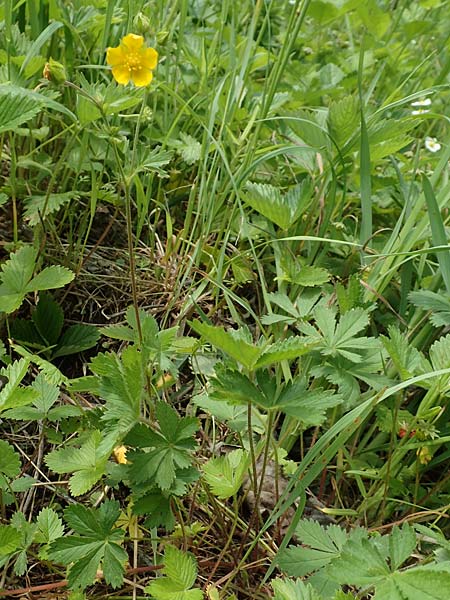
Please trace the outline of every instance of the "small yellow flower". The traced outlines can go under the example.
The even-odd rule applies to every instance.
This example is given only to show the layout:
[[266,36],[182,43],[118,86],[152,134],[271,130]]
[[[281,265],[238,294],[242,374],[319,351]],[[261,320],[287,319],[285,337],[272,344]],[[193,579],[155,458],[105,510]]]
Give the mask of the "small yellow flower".
[[149,85],[153,78],[152,70],[156,68],[158,58],[158,54],[155,49],[145,47],[143,37],[135,34],[130,33],[124,37],[117,48],[107,48],[107,62],[112,68],[112,73],[114,78],[119,84],[126,85],[131,81],[138,87],[143,87]]
[[127,449],[126,446],[122,445],[114,448],[113,453],[114,458],[118,464],[128,464],[128,460],[126,458]]

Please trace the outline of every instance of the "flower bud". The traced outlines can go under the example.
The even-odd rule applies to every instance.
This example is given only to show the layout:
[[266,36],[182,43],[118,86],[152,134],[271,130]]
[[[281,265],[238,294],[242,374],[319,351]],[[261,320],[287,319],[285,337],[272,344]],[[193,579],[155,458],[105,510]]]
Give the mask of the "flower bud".
[[51,81],[57,84],[62,84],[67,80],[67,76],[66,71],[64,65],[55,60],[51,58],[45,65],[43,71],[43,77],[49,81]]
[[144,13],[140,11],[136,15],[133,20],[133,24],[134,30],[141,34],[149,33],[148,32],[150,28],[150,20]]

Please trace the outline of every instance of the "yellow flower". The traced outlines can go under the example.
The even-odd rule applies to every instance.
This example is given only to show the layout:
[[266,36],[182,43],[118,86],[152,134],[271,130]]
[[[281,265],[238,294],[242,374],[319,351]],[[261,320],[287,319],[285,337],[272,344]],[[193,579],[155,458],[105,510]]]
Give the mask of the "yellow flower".
[[156,68],[158,58],[158,54],[155,49],[145,47],[143,37],[135,34],[130,33],[124,37],[117,48],[107,48],[107,63],[112,66],[112,73],[114,78],[119,84],[126,85],[131,80],[136,86],[141,87],[149,85],[153,78],[152,70]]
[[127,449],[126,446],[122,445],[114,448],[113,453],[115,459],[118,464],[128,464],[128,460],[126,458]]

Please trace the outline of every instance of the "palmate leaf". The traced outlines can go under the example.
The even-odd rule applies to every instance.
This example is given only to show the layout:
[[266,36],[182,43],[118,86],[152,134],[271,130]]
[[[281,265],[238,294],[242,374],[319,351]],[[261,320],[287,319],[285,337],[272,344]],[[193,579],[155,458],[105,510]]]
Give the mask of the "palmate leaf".
[[73,473],[69,481],[69,488],[74,496],[80,495],[86,493],[105,473],[105,468],[108,456],[98,450],[102,440],[102,434],[98,431],[93,431],[84,443],[83,441],[79,449],[73,446],[60,449],[52,452],[46,456],[45,461],[48,467],[53,471],[57,473]]
[[279,554],[278,563],[281,569],[291,576],[301,577],[319,570],[328,565],[340,555],[349,537],[344,530],[338,526],[332,525],[326,528],[322,527],[318,522],[310,520],[301,520],[297,526],[296,531],[297,536],[304,546],[291,546]]
[[63,514],[69,526],[79,535],[72,535],[59,538],[51,544],[48,555],[50,559],[68,566],[70,565],[68,580],[70,587],[83,589],[94,582],[98,569],[102,567],[104,577],[106,582],[116,588],[122,584],[123,580],[124,566],[127,560],[127,553],[120,545],[124,536],[123,530],[114,526],[120,515],[120,507],[117,501],[106,500],[98,509],[88,508],[79,504],[68,507]]
[[227,331],[222,328],[209,325],[196,320],[190,323],[193,329],[203,337],[204,339],[215,347],[220,349],[250,370],[252,369],[264,350],[255,346],[242,339],[239,339],[236,331]]
[[31,246],[24,246],[10,256],[9,260],[2,265],[0,292],[0,312],[10,313],[16,310],[22,303],[27,293],[37,291],[62,287],[74,279],[74,273],[64,267],[54,265],[44,269],[33,278],[33,274],[36,264],[37,254],[37,250]]
[[174,482],[176,477],[177,469],[187,469],[191,466],[193,453],[196,447],[196,442],[193,436],[199,426],[197,418],[185,417],[181,418],[174,409],[164,402],[157,402],[156,407],[156,415],[160,431],[154,430],[144,425],[140,425],[134,428],[126,439],[126,443],[134,447],[149,448],[147,452],[138,451],[127,454],[127,458],[132,462],[129,468],[129,475],[132,480],[138,483],[146,481],[155,484],[162,490],[169,490]]
[[197,575],[197,565],[195,557],[190,553],[184,552],[173,546],[168,545],[165,549],[164,558],[164,567],[162,571],[165,575],[153,581],[146,587],[145,591],[155,600],[202,600],[204,597],[203,592],[197,588],[191,589],[195,582]]
[[237,449],[223,456],[211,459],[203,466],[204,478],[211,488],[212,493],[220,499],[226,499],[237,493],[241,486],[249,464],[249,457],[248,453],[244,453],[242,449]]

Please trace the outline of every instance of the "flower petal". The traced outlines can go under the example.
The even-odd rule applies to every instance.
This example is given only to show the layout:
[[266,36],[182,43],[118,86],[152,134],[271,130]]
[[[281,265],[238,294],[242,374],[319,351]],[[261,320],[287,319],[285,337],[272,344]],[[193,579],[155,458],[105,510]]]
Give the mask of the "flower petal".
[[132,80],[137,87],[143,87],[148,85],[152,82],[153,75],[151,70],[145,68],[141,68],[143,69],[136,70],[131,73]]
[[112,66],[123,64],[125,61],[125,54],[121,46],[115,48],[109,47],[107,50],[107,54],[106,59],[108,64]]
[[158,58],[158,54],[156,50],[152,48],[143,48],[140,54],[141,58],[141,62],[142,66],[148,69],[155,69],[157,65]]
[[129,83],[130,79],[130,72],[128,68],[129,67],[121,66],[119,65],[112,68],[112,73],[114,78],[117,82],[118,83],[122,85],[126,85]]
[[123,38],[121,42],[121,45],[125,46],[126,50],[130,52],[135,52],[139,51],[143,44],[144,40],[142,36],[130,33]]

